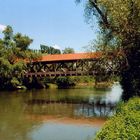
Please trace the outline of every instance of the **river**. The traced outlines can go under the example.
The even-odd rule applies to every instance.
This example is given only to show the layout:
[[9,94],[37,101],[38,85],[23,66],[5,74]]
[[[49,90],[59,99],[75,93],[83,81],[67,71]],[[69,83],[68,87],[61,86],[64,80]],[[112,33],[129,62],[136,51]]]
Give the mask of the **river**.
[[112,88],[102,89],[97,89],[90,87],[85,88],[85,87],[78,89],[52,89],[34,90],[24,91],[4,92],[0,91],[0,140],[90,140],[94,137],[98,130],[100,130],[103,125],[105,121],[105,117],[112,115],[115,104],[120,100],[121,95],[122,91],[120,85],[116,84]]

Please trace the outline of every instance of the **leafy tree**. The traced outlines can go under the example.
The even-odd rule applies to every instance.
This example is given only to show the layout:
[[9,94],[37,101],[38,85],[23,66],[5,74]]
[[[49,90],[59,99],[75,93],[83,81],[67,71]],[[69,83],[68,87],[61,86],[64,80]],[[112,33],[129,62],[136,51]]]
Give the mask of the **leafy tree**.
[[12,44],[11,40],[13,36],[13,30],[11,26],[7,26],[7,27],[3,32],[4,35],[3,42],[6,48],[7,47],[8,48],[9,46],[10,48]]
[[[102,51],[102,55],[106,60],[111,62],[113,66],[116,70],[120,76],[121,80],[120,82],[122,86],[123,90],[123,99],[128,100],[130,97],[135,96],[140,96],[140,42],[140,1],[138,0],[85,0],[86,5],[85,8],[85,14],[88,20],[86,20],[90,23],[94,20],[93,16],[97,17],[97,22],[99,26],[100,31],[100,35],[103,40],[97,45],[95,46],[99,49],[96,50]],[[82,0],[77,0],[78,3]]]
[[40,45],[41,53],[54,54],[61,54],[61,51],[58,49],[52,48],[54,47],[44,45]]
[[75,83],[73,79],[69,77],[59,77],[56,79],[56,83],[59,89],[60,88],[68,88],[76,85],[75,84]]
[[64,55],[65,54],[75,53],[74,49],[69,47],[66,48],[62,51]]
[[16,47],[20,48],[22,50],[27,50],[29,45],[34,41],[27,36],[22,36],[22,34],[21,33],[17,33],[16,36],[15,34],[13,38],[16,44]]
[[3,32],[4,36],[3,39],[0,39],[0,77],[0,81],[1,89],[8,88],[12,89],[18,87],[16,86],[22,85],[22,79],[23,81],[22,75],[24,71],[25,69],[26,71],[26,66],[25,59],[32,59],[38,57],[38,55],[32,52],[28,47],[32,42],[32,38],[31,40],[28,36],[21,35],[23,34],[17,33],[15,36],[13,33],[12,27],[8,26],[7,27]]

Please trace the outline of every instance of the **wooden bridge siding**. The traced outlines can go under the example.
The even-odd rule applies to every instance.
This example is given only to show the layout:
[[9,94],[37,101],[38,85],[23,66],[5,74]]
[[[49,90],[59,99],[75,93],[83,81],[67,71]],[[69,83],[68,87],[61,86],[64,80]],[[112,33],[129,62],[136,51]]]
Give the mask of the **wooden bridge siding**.
[[39,76],[72,76],[89,75],[95,75],[96,72],[94,71],[90,71],[89,73],[88,69],[89,71],[89,65],[91,65],[91,63],[95,63],[95,60],[91,59],[87,59],[89,60],[81,60],[65,61],[61,61],[45,62],[36,62],[28,64],[28,70],[25,74],[26,77]]

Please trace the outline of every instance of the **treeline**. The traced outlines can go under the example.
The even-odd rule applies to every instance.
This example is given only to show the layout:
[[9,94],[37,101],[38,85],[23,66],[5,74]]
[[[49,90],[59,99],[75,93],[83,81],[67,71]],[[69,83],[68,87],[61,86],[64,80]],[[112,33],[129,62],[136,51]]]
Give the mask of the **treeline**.
[[39,50],[32,50],[33,52],[45,54],[66,54],[75,53],[75,50],[74,49],[70,47],[66,47],[65,49],[61,51],[60,49],[56,49],[56,48],[52,46],[44,45],[43,46],[41,43],[40,48]]

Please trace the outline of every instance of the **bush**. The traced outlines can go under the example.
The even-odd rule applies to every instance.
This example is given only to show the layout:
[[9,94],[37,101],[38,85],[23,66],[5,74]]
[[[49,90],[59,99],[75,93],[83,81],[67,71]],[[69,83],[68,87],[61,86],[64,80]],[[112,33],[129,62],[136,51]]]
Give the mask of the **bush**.
[[74,76],[70,78],[74,80],[72,81],[75,81],[77,83],[93,83],[94,81],[94,77],[92,76]]
[[134,98],[128,101],[130,102],[127,103],[121,103],[117,109],[116,113],[117,114],[108,121],[106,123],[102,129],[99,133],[97,133],[95,140],[139,140],[140,138],[140,104],[140,98]]
[[74,79],[73,81],[70,77],[58,77],[56,81],[56,83],[59,89],[60,88],[68,88],[72,86],[76,86],[75,85]]

